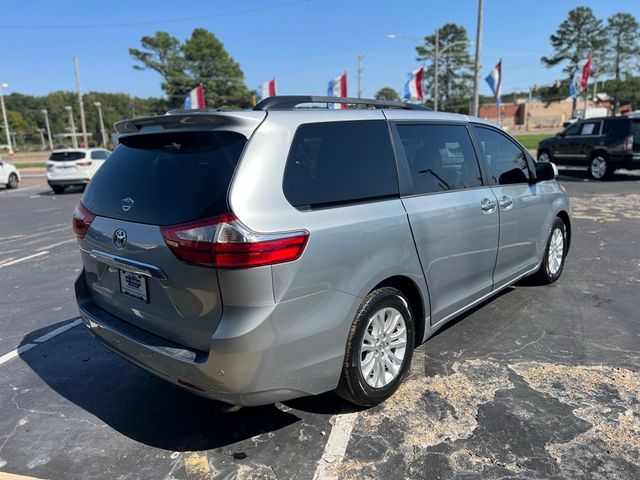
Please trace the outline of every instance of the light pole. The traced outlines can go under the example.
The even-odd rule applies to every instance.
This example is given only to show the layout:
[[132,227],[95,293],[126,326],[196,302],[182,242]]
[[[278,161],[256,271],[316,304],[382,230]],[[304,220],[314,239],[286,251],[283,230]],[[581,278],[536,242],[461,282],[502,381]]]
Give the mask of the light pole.
[[8,121],[6,111],[5,105],[4,101],[3,90],[4,89],[8,88],[8,84],[4,83],[0,83],[0,102],[2,110],[3,120],[5,128],[5,132],[7,140],[7,145],[9,154],[14,154],[13,150]]
[[65,110],[69,113],[69,123],[71,132],[72,140],[73,147],[77,149],[78,148],[78,144],[76,135],[75,130],[75,125],[73,117],[73,110],[71,106],[64,106]]
[[455,46],[460,45],[471,45],[474,43],[468,40],[457,41],[450,44],[439,50],[439,30],[436,30],[436,35],[435,58],[435,74],[434,87],[435,93],[434,106],[434,110],[438,112],[438,93],[439,77],[438,73],[439,67],[439,60],[443,53],[447,50]]
[[101,102],[94,102],[94,106],[96,106],[98,111],[100,127],[101,137],[102,135],[102,141],[103,147],[107,148],[107,138],[105,133],[103,117],[101,106]]
[[482,29],[483,31],[483,6],[484,0],[478,0],[478,17],[477,22],[476,45],[475,54],[474,77],[473,102],[471,115],[478,117],[479,113],[479,87],[480,79],[481,57]]
[[41,128],[37,128],[38,133],[39,132],[41,140],[42,148],[43,151],[46,150],[45,138],[44,135],[45,129]]
[[[434,52],[432,55],[434,59],[434,111],[438,111],[439,85],[439,61],[443,53],[447,50],[455,46],[464,44],[469,45],[474,45],[470,40],[457,41],[450,44],[441,49],[439,47],[439,29],[436,29],[435,38],[435,45]],[[411,41],[419,45],[423,45],[423,41],[420,37],[394,34],[387,34],[384,38],[393,39],[399,38]]]
[[50,150],[53,150],[53,146],[51,132],[48,114],[48,110],[46,109],[41,109],[41,113],[44,115],[47,134],[48,141]]

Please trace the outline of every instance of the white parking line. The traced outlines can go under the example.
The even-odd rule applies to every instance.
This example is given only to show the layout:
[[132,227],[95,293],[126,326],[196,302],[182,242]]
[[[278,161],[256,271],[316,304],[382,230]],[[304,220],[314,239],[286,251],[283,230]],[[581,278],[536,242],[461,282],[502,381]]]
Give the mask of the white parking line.
[[66,244],[73,242],[77,241],[76,240],[75,238],[71,238],[66,240],[49,245],[39,248],[38,247],[38,251],[44,250],[52,248]]
[[14,265],[33,258],[48,254],[49,252],[50,251],[46,250],[24,257],[20,258],[0,264],[0,269],[1,269],[8,266]]
[[329,467],[333,466],[335,468],[343,460],[350,437],[358,414],[355,412],[350,414],[336,415],[332,417],[333,425],[322,456],[317,465],[313,480],[333,480],[338,478],[338,475],[330,473]]
[[37,188],[41,188],[44,186],[40,185],[36,185],[38,186],[25,187],[21,187],[17,189],[13,190],[8,190],[0,191],[0,195],[6,195],[6,194],[22,192],[26,190],[29,190]]
[[41,344],[82,323],[83,322],[79,318],[71,322],[61,326],[27,344],[23,345],[16,349],[15,349],[0,357],[0,365],[1,365],[29,350],[35,347],[39,344]]

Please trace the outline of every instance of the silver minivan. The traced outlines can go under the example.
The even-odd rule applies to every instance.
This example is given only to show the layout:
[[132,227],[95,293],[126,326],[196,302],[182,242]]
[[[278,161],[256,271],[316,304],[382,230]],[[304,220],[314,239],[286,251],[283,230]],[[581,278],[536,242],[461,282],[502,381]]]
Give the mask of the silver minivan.
[[[84,267],[76,283],[76,298],[86,327],[106,346],[133,363],[193,393],[237,405],[260,405],[333,390],[354,404],[375,405],[394,393],[410,366],[413,350],[451,319],[524,277],[532,274],[542,283],[552,283],[560,277],[571,238],[570,204],[551,163],[536,164],[528,152],[504,131],[485,121],[457,114],[436,113],[412,104],[370,100],[278,95],[262,101],[251,111],[172,111],[165,115],[124,121],[115,125],[121,143],[95,175],[76,208],[73,219]],[[344,109],[304,108],[311,104],[341,101],[361,107]]]

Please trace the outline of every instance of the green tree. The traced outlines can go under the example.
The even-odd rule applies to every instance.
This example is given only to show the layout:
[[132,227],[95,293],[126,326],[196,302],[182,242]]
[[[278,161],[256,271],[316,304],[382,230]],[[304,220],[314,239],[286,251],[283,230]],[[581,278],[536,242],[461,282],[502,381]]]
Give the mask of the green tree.
[[200,83],[204,84],[206,105],[210,107],[221,108],[245,108],[251,106],[254,94],[244,85],[244,76],[239,64],[234,61],[214,34],[203,28],[193,29],[192,36],[182,43],[176,38],[165,32],[158,32],[153,36],[144,36],[141,40],[141,49],[129,48],[130,55],[139,63],[133,66],[137,69],[153,69],[163,77],[162,87],[168,97],[169,106],[175,108],[181,106],[187,93]]
[[[595,17],[590,7],[580,6],[570,11],[567,18],[561,23],[556,32],[550,36],[550,42],[555,52],[552,56],[542,56],[541,61],[548,69],[566,62],[564,70],[569,77],[589,53],[594,53],[598,58],[604,50],[608,42],[606,31],[601,20]],[[573,106],[574,113],[576,106],[576,100],[574,97]]]
[[586,58],[590,52],[597,53],[607,45],[608,41],[606,31],[601,20],[597,19],[589,7],[580,6],[570,11],[567,18],[561,23],[556,32],[550,36],[550,42],[555,52],[553,56],[545,56],[540,59],[548,69],[568,61],[564,71],[570,76],[580,62]]
[[607,22],[607,30],[609,37],[609,45],[607,51],[607,56],[610,60],[607,65],[608,72],[614,75],[614,109],[618,107],[620,91],[622,84],[621,79],[623,75],[629,77],[637,67],[637,56],[640,49],[639,43],[640,35],[640,25],[634,16],[628,13],[617,13],[609,18]]
[[[468,49],[470,43],[466,30],[463,26],[452,23],[448,23],[439,28],[438,45],[440,53],[439,57],[438,78],[439,88],[438,101],[440,110],[457,111],[468,112],[468,100],[471,94],[473,75],[471,66],[472,62]],[[416,47],[418,61],[427,61],[425,74],[427,87],[424,95],[433,103],[434,98],[435,58],[436,35],[425,36],[424,45]]]
[[375,95],[376,100],[399,101],[401,100],[396,90],[390,87],[382,87]]

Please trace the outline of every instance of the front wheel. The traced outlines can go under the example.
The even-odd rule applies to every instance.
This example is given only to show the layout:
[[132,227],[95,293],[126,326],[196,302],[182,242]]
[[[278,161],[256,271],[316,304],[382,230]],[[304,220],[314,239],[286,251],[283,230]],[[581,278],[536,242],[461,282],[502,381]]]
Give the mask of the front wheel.
[[539,270],[534,276],[539,283],[545,284],[549,284],[557,281],[561,274],[563,269],[568,248],[566,230],[566,225],[560,218],[556,217],[553,222],[549,236],[543,260]]
[[399,386],[411,363],[415,338],[415,330],[414,321],[407,300],[399,290],[389,287],[383,287],[372,292],[364,299],[354,318],[347,340],[346,351],[340,380],[336,393],[343,398],[357,405],[372,406],[382,402],[394,393]]
[[11,173],[8,179],[7,188],[11,189],[15,189],[18,187],[19,181],[17,176],[15,173]]
[[602,180],[608,177],[612,173],[610,167],[609,163],[604,155],[600,154],[596,154],[591,160],[589,168],[589,173],[591,177],[596,180]]

